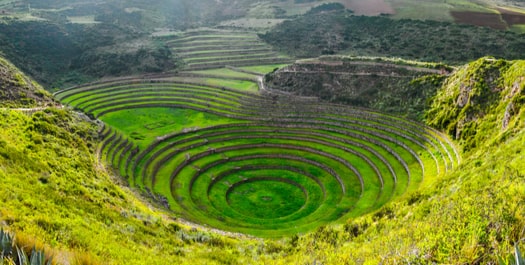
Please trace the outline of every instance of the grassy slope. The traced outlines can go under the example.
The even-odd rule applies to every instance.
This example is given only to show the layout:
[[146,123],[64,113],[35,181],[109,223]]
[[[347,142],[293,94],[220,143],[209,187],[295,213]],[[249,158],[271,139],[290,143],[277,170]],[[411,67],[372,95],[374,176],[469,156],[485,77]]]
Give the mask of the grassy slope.
[[[218,239],[205,233],[183,229],[176,232],[180,227],[167,219],[161,211],[155,210],[139,199],[129,190],[118,185],[118,181],[102,168],[92,154],[94,141],[89,139],[96,135],[93,125],[79,120],[71,113],[61,110],[52,110],[40,112],[28,117],[15,111],[1,111],[0,136],[0,198],[2,205],[0,219],[9,230],[20,231],[48,244],[58,250],[66,249],[78,253],[85,251],[96,257],[100,261],[111,264],[159,264],[163,262],[180,263],[187,250],[194,257],[206,257],[207,247],[194,244],[193,240],[215,245],[223,245],[229,242],[227,238]],[[58,253],[59,259],[71,259],[68,254]],[[227,252],[220,255],[227,257]],[[222,253],[217,247],[216,252]]]
[[519,132],[523,127],[523,118],[525,110],[522,106],[525,101],[524,83],[525,61],[512,61],[498,60],[491,58],[482,58],[460,68],[457,73],[446,81],[443,90],[438,93],[432,106],[427,116],[428,124],[447,132],[462,144],[466,152],[488,142],[496,143]]
[[[141,148],[145,148],[154,141],[156,137],[162,136],[171,133],[181,131],[188,128],[204,127],[231,122],[230,119],[211,114],[185,109],[160,108],[146,109],[132,109],[109,113],[101,118],[104,122],[121,130],[127,135],[138,135],[141,139],[134,140]],[[159,128],[151,129],[147,129],[146,126],[157,126],[158,123]]]
[[0,107],[33,107],[52,104],[53,100],[50,94],[46,91],[38,84],[26,76],[17,68],[8,61],[0,57]]

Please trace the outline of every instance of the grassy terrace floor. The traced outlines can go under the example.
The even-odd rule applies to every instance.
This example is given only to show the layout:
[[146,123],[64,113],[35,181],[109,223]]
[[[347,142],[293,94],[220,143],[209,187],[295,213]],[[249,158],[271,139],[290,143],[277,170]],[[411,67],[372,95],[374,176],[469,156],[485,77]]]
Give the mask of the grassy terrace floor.
[[[158,76],[145,79],[133,78],[94,83],[58,92],[56,96],[64,103],[97,117],[107,124],[100,132],[102,140],[99,150],[101,157],[116,169],[131,185],[148,191],[179,216],[189,220],[225,230],[245,233],[263,237],[278,237],[309,231],[321,225],[374,211],[389,201],[417,188],[427,178],[433,178],[458,164],[459,158],[451,142],[438,132],[413,122],[382,114],[287,96],[258,92],[257,81],[261,73],[268,72],[279,66],[274,64],[186,71],[176,76]],[[217,36],[202,37],[198,34],[179,41],[213,39]]]

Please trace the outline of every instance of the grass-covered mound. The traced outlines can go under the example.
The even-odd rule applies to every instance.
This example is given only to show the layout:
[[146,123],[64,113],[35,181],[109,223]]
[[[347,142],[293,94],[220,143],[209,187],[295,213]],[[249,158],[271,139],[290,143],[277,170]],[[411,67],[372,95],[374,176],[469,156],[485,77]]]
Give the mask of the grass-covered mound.
[[427,116],[428,123],[434,127],[445,131],[461,143],[466,152],[487,143],[497,143],[518,132],[523,129],[523,121],[525,97],[524,85],[525,73],[525,61],[509,61],[486,57],[470,63],[462,67],[446,81],[442,89],[436,96]]
[[[424,178],[433,178],[458,164],[459,156],[450,142],[438,132],[413,122],[382,114],[343,106],[319,103],[310,99],[292,97],[275,94],[262,94],[198,82],[192,78],[214,73],[204,72],[184,73],[180,76],[161,76],[144,79],[136,78],[99,82],[58,92],[56,96],[63,102],[102,120],[108,124],[101,132],[103,140],[100,150],[101,156],[133,185],[145,190],[176,213],[190,220],[223,229],[267,237],[278,237],[309,231],[323,224],[358,216],[376,210],[392,199],[415,190]],[[246,71],[235,74],[233,70],[220,70],[232,80],[242,79],[240,75],[250,75]]]

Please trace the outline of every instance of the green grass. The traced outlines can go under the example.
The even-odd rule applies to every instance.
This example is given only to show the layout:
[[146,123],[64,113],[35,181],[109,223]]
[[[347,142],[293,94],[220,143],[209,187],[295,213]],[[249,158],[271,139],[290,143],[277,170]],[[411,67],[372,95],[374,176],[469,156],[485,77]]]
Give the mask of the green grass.
[[[217,39],[208,39],[198,40],[183,42],[168,42],[168,44],[170,44],[177,48],[180,47],[191,47],[212,46],[210,47],[217,46],[221,46],[226,45],[234,47],[236,46],[245,45],[251,45],[255,42],[260,41],[256,38],[252,39],[238,39],[238,40],[234,38],[221,38]],[[259,45],[264,44],[261,42],[262,43],[257,45]]]
[[[117,128],[125,134],[131,136],[141,136],[142,140],[135,140],[142,148],[154,141],[156,137],[190,128],[200,128],[214,125],[232,123],[231,119],[221,117],[211,114],[199,112],[187,109],[159,108],[152,108],[148,109],[130,109],[117,112],[113,112],[103,116],[101,120]],[[149,127],[155,129],[147,129]]]
[[[133,191],[119,186],[111,175],[99,166],[89,146],[94,147],[95,126],[80,119],[73,112],[62,110],[49,110],[28,116],[15,111],[2,110],[0,116],[0,163],[3,167],[0,171],[0,198],[2,205],[0,217],[3,223],[9,220],[8,229],[16,232],[17,240],[26,247],[37,245],[54,250],[49,253],[75,264],[74,259],[92,260],[90,264],[99,264],[108,260],[120,264],[134,264],[159,263],[153,250],[137,242],[147,242],[155,238],[154,234],[171,233],[161,211],[151,209],[147,202],[138,199]],[[181,244],[181,238],[173,238],[160,240],[164,246],[171,248]],[[180,259],[175,255],[169,254],[162,257],[163,263],[167,260],[177,263]],[[62,233],[60,237],[56,237],[57,233]],[[140,257],[149,252],[146,257]],[[120,227],[124,229],[110,229]],[[130,231],[134,234],[131,238]]]
[[230,206],[243,215],[264,219],[270,219],[277,218],[291,214],[302,208],[306,201],[306,196],[299,187],[285,182],[265,180],[240,185],[231,191],[227,199]]
[[183,60],[189,64],[194,63],[194,62],[198,60],[198,61],[205,60],[209,62],[233,60],[237,59],[240,60],[248,59],[245,57],[252,56],[256,56],[259,58],[274,57],[276,54],[272,52],[266,52],[262,53],[258,52],[255,52],[250,54],[232,55],[221,55],[217,56],[201,57],[188,57]]
[[194,73],[205,74],[217,75],[226,77],[241,78],[254,78],[255,76],[250,74],[239,72],[226,68],[221,68],[217,69],[213,69],[196,71],[190,71]]
[[515,25],[514,25],[509,29],[512,31],[523,34],[524,32],[525,34],[525,25],[517,24]]
[[237,89],[241,91],[253,92],[257,92],[259,88],[257,84],[254,82],[249,81],[231,80],[217,79],[213,78],[209,78],[205,80],[205,82],[210,85],[225,86],[231,88]]
[[[244,49],[236,49],[235,47],[231,49],[219,50],[212,50],[214,49],[206,50],[202,50],[186,52],[182,53],[187,57],[189,57],[197,55],[203,55],[215,53],[238,52],[245,52],[248,50]],[[261,47],[264,48],[269,48],[267,47]]]
[[172,40],[172,42],[184,42],[199,41],[203,39],[257,39],[257,36],[253,34],[248,34],[240,33],[230,32],[230,34],[204,34],[200,35],[183,37]]

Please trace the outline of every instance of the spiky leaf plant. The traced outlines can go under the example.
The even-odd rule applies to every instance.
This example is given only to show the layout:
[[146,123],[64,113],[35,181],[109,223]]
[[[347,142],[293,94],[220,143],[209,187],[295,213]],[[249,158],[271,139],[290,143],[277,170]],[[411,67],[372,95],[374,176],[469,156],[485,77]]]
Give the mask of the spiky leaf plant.
[[[26,254],[23,249],[19,248],[16,244],[14,237],[8,232],[0,228],[0,265],[52,265],[52,259],[49,259],[46,264],[46,258],[43,251],[37,250],[34,246],[31,251],[31,255]],[[16,253],[13,252],[16,250]]]
[[16,245],[17,255],[17,265],[25,265],[29,264],[29,260],[26,253],[17,246]]
[[34,246],[31,252],[31,255],[29,256],[22,250],[17,247],[18,261],[17,265],[51,265],[52,263],[52,259],[49,259],[46,264],[46,259],[43,251],[37,250]]
[[507,262],[500,257],[499,260],[499,264],[502,265],[525,265],[525,260],[522,255],[517,244],[515,246],[515,250],[513,255],[510,255]]
[[0,260],[3,260],[8,258],[12,254],[13,250],[14,243],[13,236],[6,231],[5,232],[2,228],[0,231]]

